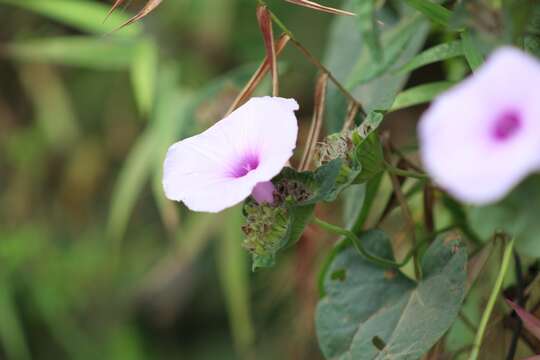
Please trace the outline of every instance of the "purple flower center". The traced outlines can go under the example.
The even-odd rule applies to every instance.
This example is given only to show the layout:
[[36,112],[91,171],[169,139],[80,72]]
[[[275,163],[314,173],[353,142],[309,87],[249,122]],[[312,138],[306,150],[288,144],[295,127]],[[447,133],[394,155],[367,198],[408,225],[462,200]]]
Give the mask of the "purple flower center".
[[493,138],[497,141],[503,141],[507,140],[515,134],[521,127],[522,123],[520,115],[515,111],[506,111],[499,116],[496,120],[493,127],[492,132]]
[[250,153],[245,155],[237,164],[233,166],[231,176],[235,178],[240,178],[246,175],[251,171],[256,169],[259,165],[259,160],[258,155]]

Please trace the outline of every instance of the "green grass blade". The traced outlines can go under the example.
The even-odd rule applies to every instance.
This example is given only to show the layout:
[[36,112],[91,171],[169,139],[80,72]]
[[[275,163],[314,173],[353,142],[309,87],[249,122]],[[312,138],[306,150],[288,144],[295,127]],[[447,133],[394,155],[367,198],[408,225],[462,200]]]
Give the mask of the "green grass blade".
[[21,64],[18,68],[21,82],[33,104],[35,117],[38,125],[45,135],[49,145],[57,150],[62,150],[73,144],[78,138],[80,133],[75,112],[73,108],[70,96],[60,76],[51,66],[34,64]]
[[218,253],[218,265],[221,283],[226,300],[227,306],[233,337],[238,351],[242,358],[247,358],[253,345],[254,335],[254,331],[250,313],[249,278],[249,268],[247,260],[247,252],[241,247],[243,235],[241,230],[242,220],[241,210],[238,206],[222,215],[226,217],[226,226],[223,238],[219,240]]
[[140,112],[145,115],[150,113],[154,102],[158,64],[158,49],[156,45],[152,40],[148,39],[140,43],[138,46],[133,59],[131,67],[131,79],[136,101]]
[[64,37],[58,37],[19,41],[8,44],[2,50],[4,55],[20,61],[46,63],[52,64],[74,66],[100,70],[119,70],[128,68],[133,60],[135,52],[135,45],[131,42],[122,41],[112,38],[99,38],[88,36],[66,36]]
[[404,0],[408,5],[414,8],[431,20],[436,23],[443,26],[448,26],[449,21],[452,15],[452,12],[441,5],[440,5],[429,0]]
[[[113,13],[108,20],[104,22],[109,9],[107,5],[99,3],[95,1],[71,0],[0,0],[0,4],[5,4],[19,7],[36,13],[85,32],[102,35],[108,34],[112,32],[121,24],[128,20],[129,17],[119,12]],[[121,30],[114,32],[115,36],[133,37],[141,32],[141,28],[137,23]]]
[[405,73],[410,72],[416,69],[429,64],[449,59],[455,57],[463,55],[463,48],[460,40],[450,42],[437,45],[430,48],[424,51],[417,55],[407,63],[400,69],[397,71],[400,73]]
[[432,100],[437,96],[451,87],[454,83],[446,81],[439,82],[435,82],[421,85],[410,88],[400,93],[396,98],[390,110],[390,111],[394,111],[408,107],[428,102]]
[[355,2],[358,24],[364,40],[371,53],[372,57],[377,61],[381,61],[383,57],[382,48],[381,46],[379,30],[377,26],[375,11],[376,11],[376,5],[374,0],[356,0]]

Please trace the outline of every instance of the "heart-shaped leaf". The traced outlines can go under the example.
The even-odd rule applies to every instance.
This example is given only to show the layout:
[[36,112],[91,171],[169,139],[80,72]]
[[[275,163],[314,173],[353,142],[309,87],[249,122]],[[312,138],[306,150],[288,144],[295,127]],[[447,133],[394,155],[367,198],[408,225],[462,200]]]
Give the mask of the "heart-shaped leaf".
[[[442,234],[434,241],[425,254],[422,261],[422,270],[424,277],[417,284],[397,271],[380,268],[361,257],[352,246],[347,247],[334,258],[325,279],[325,297],[320,300],[316,314],[316,324],[319,341],[324,356],[329,359],[417,359],[432,347],[451,325],[456,318],[465,293],[467,254],[454,234]],[[381,231],[371,230],[360,236],[365,246],[370,252],[392,260],[392,251],[388,237]]]

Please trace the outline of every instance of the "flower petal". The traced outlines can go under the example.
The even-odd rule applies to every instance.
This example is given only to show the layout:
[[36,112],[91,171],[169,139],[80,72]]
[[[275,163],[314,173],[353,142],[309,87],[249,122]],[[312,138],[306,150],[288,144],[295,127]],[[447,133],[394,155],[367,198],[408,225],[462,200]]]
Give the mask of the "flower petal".
[[[531,57],[515,49],[503,48],[493,54],[478,72],[435,100],[431,107],[423,115],[419,125],[419,134],[423,164],[435,181],[457,198],[466,202],[480,205],[498,201],[527,175],[540,167],[540,102],[534,100],[540,91],[540,65]],[[520,117],[520,127],[510,138],[501,141],[493,136],[493,127],[497,118],[508,111],[516,111]]]
[[[163,183],[166,196],[170,199],[183,202],[191,209],[195,211],[217,212],[240,202],[250,194],[257,183],[268,181],[279,173],[292,154],[295,147],[298,127],[294,111],[298,109],[298,104],[292,99],[265,97],[251,99],[231,114],[201,134],[183,140],[171,146],[165,159]],[[257,157],[258,162],[256,167],[239,176],[236,168],[247,155]]]

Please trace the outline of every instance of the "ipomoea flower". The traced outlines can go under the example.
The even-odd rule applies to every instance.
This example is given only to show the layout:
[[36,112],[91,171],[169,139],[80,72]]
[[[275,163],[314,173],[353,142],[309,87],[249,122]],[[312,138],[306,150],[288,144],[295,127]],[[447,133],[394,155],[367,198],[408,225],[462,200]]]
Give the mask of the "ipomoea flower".
[[480,205],[497,201],[503,197],[528,174],[540,169],[540,61],[514,48],[504,47],[492,54],[481,68],[469,78],[437,98],[422,117],[419,126],[419,133],[421,156],[426,170],[438,184],[458,199],[468,203]]
[[232,113],[202,133],[176,143],[169,148],[164,164],[163,186],[168,199],[184,202],[187,207],[194,211],[217,212],[239,203],[252,194],[256,201],[272,203],[274,188],[270,180],[279,173],[291,156],[296,145],[298,126],[294,111],[299,110],[296,100],[273,97],[263,97],[251,99]]

